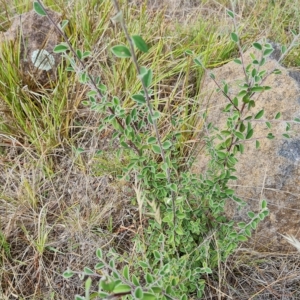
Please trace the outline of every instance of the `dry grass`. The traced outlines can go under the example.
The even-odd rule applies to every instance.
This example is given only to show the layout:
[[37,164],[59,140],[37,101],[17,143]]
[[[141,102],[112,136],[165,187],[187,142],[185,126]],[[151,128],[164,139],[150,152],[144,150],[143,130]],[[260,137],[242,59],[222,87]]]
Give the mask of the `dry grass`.
[[[220,265],[220,271],[212,278],[207,278],[208,284],[204,299],[216,300],[223,299],[256,300],[274,299],[291,300],[295,300],[300,298],[300,257],[299,253],[291,253],[287,254],[277,253],[260,253],[244,249],[241,249],[229,258],[225,263]],[[222,274],[219,278],[217,274]]]
[[[135,195],[131,185],[117,179],[122,165],[126,163],[126,156],[119,160],[115,153],[116,145],[110,142],[110,131],[99,133],[97,129],[103,116],[92,112],[80,103],[86,98],[86,88],[79,84],[74,76],[67,76],[62,69],[57,88],[22,91],[21,73],[16,72],[16,57],[9,57],[13,60],[7,65],[8,57],[1,53],[0,63],[5,71],[1,73],[0,82],[7,82],[0,87],[1,108],[6,102],[1,112],[0,141],[0,248],[1,280],[0,299],[73,299],[76,293],[83,294],[83,286],[79,278],[69,281],[63,280],[61,273],[69,267],[75,270],[82,270],[84,266],[92,266],[96,263],[95,250],[99,247],[113,247],[120,252],[130,252],[132,248],[132,238],[139,228],[139,211],[133,200]],[[128,19],[129,30],[134,33],[140,33],[152,46],[150,53],[140,57],[143,64],[151,66],[155,73],[155,104],[166,114],[181,114],[183,121],[181,130],[186,132],[181,154],[188,156],[193,149],[191,141],[197,138],[197,131],[200,127],[197,113],[202,74],[184,54],[185,50],[190,49],[201,54],[208,68],[220,66],[230,60],[237,52],[227,35],[233,28],[223,8],[230,6],[230,1],[199,0],[173,1],[149,1],[148,6],[135,4],[143,1],[134,1],[128,6],[124,5]],[[117,62],[108,51],[111,46],[124,40],[123,34],[111,24],[110,19],[114,12],[110,1],[69,1],[64,5],[62,0],[44,2],[55,10],[61,11],[70,21],[68,33],[75,47],[84,47],[94,52],[93,58],[88,63],[92,68],[92,73],[100,73],[111,94],[119,96],[127,110],[133,106],[129,96],[141,87],[129,62]],[[299,256],[292,254],[250,254],[238,252],[225,263],[221,265],[215,278],[208,278],[207,299],[299,299]],[[300,14],[294,1],[278,1],[272,6],[271,1],[248,1],[238,0],[237,4],[242,40],[246,46],[264,35],[283,44],[291,39],[288,29],[297,29]],[[31,1],[0,1],[0,31],[8,28],[10,18],[31,8]],[[290,55],[286,61],[287,65],[300,66],[300,59],[296,52]],[[173,130],[167,119],[161,126],[163,135]],[[41,107],[35,107],[35,98],[45,97]],[[25,103],[22,107],[15,105],[20,99]],[[9,100],[8,91],[15,97]],[[34,115],[27,113],[35,109]],[[179,107],[189,107],[185,111]]]

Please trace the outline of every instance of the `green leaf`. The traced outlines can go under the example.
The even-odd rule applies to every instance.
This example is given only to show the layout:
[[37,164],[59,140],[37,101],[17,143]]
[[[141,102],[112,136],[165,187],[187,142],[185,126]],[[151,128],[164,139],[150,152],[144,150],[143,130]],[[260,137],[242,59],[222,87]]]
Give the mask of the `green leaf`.
[[238,225],[241,229],[244,228],[245,228],[246,224],[245,222],[239,222]]
[[155,120],[159,119],[160,115],[161,114],[157,111],[154,111],[153,116],[152,114],[152,119]]
[[242,132],[244,132],[246,128],[246,127],[243,122],[242,122],[239,127],[239,131]]
[[264,57],[260,60],[259,65],[262,66],[264,65],[266,61],[265,57]]
[[270,140],[275,138],[275,137],[272,133],[268,133],[267,138],[270,139]]
[[65,27],[66,27],[69,22],[68,20],[63,20],[60,25],[60,29],[63,31]]
[[250,139],[253,135],[254,132],[253,129],[251,129],[247,132],[246,139]]
[[266,91],[267,90],[271,90],[273,88],[269,86],[263,86],[264,90]]
[[135,286],[140,286],[139,280],[133,273],[132,275],[132,281]]
[[147,292],[145,292],[143,297],[142,300],[156,300],[157,299],[155,295],[151,293]]
[[127,58],[131,57],[131,55],[130,51],[126,46],[122,45],[119,45],[112,47],[111,50],[113,54],[117,57],[122,58]]
[[173,144],[169,141],[165,141],[162,145],[162,148],[165,150],[169,149],[172,145]]
[[89,57],[91,54],[91,52],[89,51],[85,51],[82,55],[82,59]]
[[269,210],[267,209],[262,212],[265,216],[267,216],[269,215]]
[[283,54],[287,51],[287,47],[284,45],[282,45],[281,50],[282,54]]
[[162,292],[162,288],[158,286],[152,286],[151,289],[154,293],[161,293]]
[[156,173],[155,176],[155,178],[160,179],[165,179],[166,178],[166,174],[164,173]]
[[80,49],[77,49],[76,52],[78,58],[81,59],[82,59],[82,53]]
[[141,51],[145,53],[148,52],[149,49],[146,43],[141,36],[137,35],[133,35],[132,38],[134,45]]
[[262,200],[261,207],[262,209],[266,209],[267,207],[267,202],[264,198],[264,200]]
[[300,122],[300,118],[295,118],[294,121],[296,122]]
[[237,43],[239,39],[238,40],[238,35],[234,32],[232,32],[231,35],[231,39],[236,43]]
[[251,224],[252,229],[256,229],[258,222],[254,220],[253,220]]
[[79,82],[83,84],[87,83],[89,79],[87,72],[81,72],[79,78]]
[[86,267],[84,267],[84,273],[87,275],[93,275],[94,273],[90,268]]
[[41,16],[45,16],[47,15],[43,7],[36,1],[34,1],[33,6],[34,10],[37,14]]
[[292,29],[291,31],[294,36],[298,35],[297,34],[297,32],[296,31]]
[[54,47],[53,52],[56,53],[63,53],[67,51],[68,49],[69,51],[69,47],[66,43],[62,43]]
[[236,97],[235,96],[233,100],[232,100],[234,105],[237,107],[238,105],[238,98]]
[[254,212],[250,211],[246,214],[248,214],[249,218],[254,218],[255,215]]
[[279,112],[278,112],[275,117],[275,119],[279,119],[281,117],[281,113]]
[[151,146],[153,147],[152,148],[153,152],[157,154],[161,154],[161,147],[160,149],[159,145],[155,144]]
[[177,192],[177,185],[175,183],[171,183],[169,186],[169,187],[173,192]]
[[228,93],[228,84],[225,84],[223,90],[224,94],[227,95]]
[[146,102],[146,100],[144,96],[140,94],[134,94],[136,95],[132,95],[131,98],[139,104],[145,104]]
[[264,114],[264,110],[259,111],[255,116],[254,119],[260,119]]
[[121,294],[122,293],[127,293],[131,291],[131,287],[129,285],[125,284],[121,284],[123,283],[119,284],[113,289],[113,293],[114,293],[118,294],[117,293]]
[[257,139],[256,141],[256,149],[257,149],[260,147],[260,143]]
[[115,263],[114,259],[112,259],[109,261],[109,265],[111,268],[115,268]]
[[75,300],[85,300],[85,297],[83,297],[79,295],[75,295]]
[[218,151],[216,152],[219,158],[224,159],[225,159],[227,155],[225,155],[227,154],[221,151]]
[[260,43],[256,42],[254,43],[253,44],[254,48],[259,49],[257,50],[262,50],[262,45]]
[[123,269],[123,273],[122,271],[123,276],[126,280],[130,280],[129,271],[129,269],[128,265],[125,265]]
[[226,189],[225,191],[226,195],[233,195],[234,194],[234,190],[230,189]]
[[238,238],[239,241],[248,241],[248,238],[247,237],[243,235],[239,235]]
[[234,13],[230,10],[228,10],[226,11],[229,16],[234,19]]
[[128,114],[125,120],[126,127],[127,126],[129,126],[132,120],[131,117],[130,113],[129,116]]
[[202,67],[202,63],[200,59],[199,58],[195,58],[194,61],[196,65],[197,63],[197,65]]
[[265,90],[264,87],[260,86],[255,86],[257,87],[252,87],[251,90],[251,92],[263,92]]
[[267,122],[265,123],[268,128],[270,129],[271,127],[271,123],[269,122]]
[[153,283],[154,280],[152,275],[150,273],[146,273],[145,278],[146,282],[149,284]]
[[154,251],[154,255],[156,259],[160,260],[161,259],[161,255],[159,251],[155,250]]
[[100,299],[104,299],[102,298],[107,299],[109,295],[109,294],[102,291],[98,292],[98,296]]
[[209,76],[211,77],[209,78],[215,79],[215,75],[212,73],[211,72]]
[[92,279],[89,277],[85,282],[85,290],[88,291],[90,290],[92,282]]
[[118,97],[113,97],[112,101],[113,101],[114,106],[118,106],[120,103],[120,101]]
[[95,270],[96,269],[99,270],[97,269],[102,269],[105,265],[103,262],[99,262],[101,263],[97,263],[95,266]]
[[156,142],[156,138],[154,137],[149,137],[147,141],[148,144],[152,144]]
[[247,227],[246,229],[245,227],[245,234],[249,237],[251,237],[251,227]]
[[153,73],[151,69],[148,69],[144,67],[141,67],[140,70],[140,75],[139,73],[138,78],[140,78],[143,82],[147,88],[152,84],[152,79]]
[[272,48],[270,49],[265,49],[263,53],[264,56],[268,56],[275,50]]
[[243,62],[239,59],[234,59],[233,61],[238,64],[241,65],[242,63]]
[[135,290],[134,293],[135,298],[140,299],[142,299],[144,295],[142,288],[138,286]]
[[238,138],[242,140],[244,139],[244,135],[240,132],[235,132],[234,135]]
[[70,270],[68,270],[63,273],[63,277],[66,279],[71,278],[74,274],[74,272]]
[[291,137],[287,134],[282,134],[285,138],[289,138]]

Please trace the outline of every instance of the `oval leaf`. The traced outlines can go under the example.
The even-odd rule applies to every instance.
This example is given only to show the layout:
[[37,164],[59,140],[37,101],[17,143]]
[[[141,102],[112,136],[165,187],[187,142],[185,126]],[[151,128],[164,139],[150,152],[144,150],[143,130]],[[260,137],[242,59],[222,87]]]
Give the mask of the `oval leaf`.
[[132,95],[131,98],[139,104],[145,104],[146,102],[146,100],[144,96],[140,94],[134,94],[136,95]]
[[136,299],[142,299],[144,294],[142,289],[140,288],[142,287],[137,287],[135,290],[134,295]]
[[127,293],[131,291],[131,287],[129,285],[125,284],[121,284],[117,285],[113,290],[113,293]]
[[68,50],[69,48],[69,47],[66,43],[62,43],[54,47],[53,52],[56,53],[62,53]]
[[231,38],[236,44],[238,41],[238,35],[234,32],[232,32],[231,34]]
[[47,15],[43,7],[36,1],[34,1],[33,6],[34,10],[37,14],[41,16],[45,16]]
[[126,46],[122,45],[119,45],[112,47],[111,50],[113,54],[117,57],[122,58],[127,58],[131,57],[131,55],[130,51]]
[[264,110],[259,111],[255,116],[255,119],[260,119],[264,114]]
[[152,149],[154,153],[159,154],[161,154],[161,147],[160,149],[159,145],[152,145]]
[[253,135],[254,131],[253,133],[253,129],[250,129],[247,134],[246,137],[246,139],[250,139]]
[[137,35],[133,35],[135,36],[132,36],[132,39],[135,46],[141,51],[145,53],[148,52],[148,47],[146,43],[141,36]]

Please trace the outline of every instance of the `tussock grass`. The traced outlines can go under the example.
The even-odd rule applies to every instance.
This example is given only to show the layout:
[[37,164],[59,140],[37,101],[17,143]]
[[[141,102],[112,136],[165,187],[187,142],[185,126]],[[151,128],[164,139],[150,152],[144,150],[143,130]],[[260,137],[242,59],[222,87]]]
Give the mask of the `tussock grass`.
[[[80,270],[85,266],[93,266],[95,249],[101,245],[114,247],[120,252],[130,250],[133,234],[137,231],[138,209],[131,200],[135,195],[130,186],[116,179],[122,165],[126,164],[126,157],[119,157],[116,152],[117,146],[110,142],[111,131],[100,134],[97,130],[104,116],[91,111],[80,103],[86,99],[87,89],[79,84],[74,74],[65,73],[62,66],[59,70],[58,82],[46,88],[26,85],[20,70],[18,45],[2,44],[0,55],[0,119],[0,222],[1,280],[0,299],[73,299],[75,294],[82,292],[80,279],[67,282],[59,275],[69,267]],[[163,137],[175,129],[184,133],[179,148],[179,153],[183,158],[188,157],[200,141],[199,134],[202,124],[199,116],[202,72],[184,52],[189,49],[197,53],[208,68],[213,68],[223,65],[235,57],[237,50],[228,37],[233,27],[225,12],[225,7],[230,8],[230,0],[185,1],[185,7],[167,6],[168,2],[137,5],[133,2],[121,1],[130,33],[139,34],[152,46],[149,52],[138,57],[140,63],[154,70],[154,92],[153,105],[161,110],[164,116],[158,127]],[[126,42],[124,35],[110,20],[114,13],[111,1],[57,0],[46,0],[43,4],[61,13],[69,22],[66,32],[74,48],[93,51],[93,56],[87,63],[92,74],[100,74],[110,94],[120,98],[125,109],[130,110],[135,106],[129,97],[141,89],[141,85],[129,60],[118,60],[111,55],[110,48],[114,45]],[[297,30],[300,14],[298,1],[246,1],[238,0],[236,5],[239,21],[240,36],[245,47],[264,36],[282,44],[288,43],[292,37],[289,30]],[[0,30],[6,30],[15,14],[31,10],[31,0],[13,1],[0,1]],[[287,66],[299,67],[300,60],[297,47],[284,61]],[[216,299],[222,295],[219,287],[227,285],[222,282],[214,293],[208,292],[207,299]],[[182,121],[179,125],[172,123],[171,115],[180,115]],[[243,284],[234,284],[226,277],[222,277],[233,288],[240,289]],[[280,285],[275,275],[266,284]],[[227,290],[227,294],[237,298],[236,294]],[[229,266],[233,273],[236,268]]]

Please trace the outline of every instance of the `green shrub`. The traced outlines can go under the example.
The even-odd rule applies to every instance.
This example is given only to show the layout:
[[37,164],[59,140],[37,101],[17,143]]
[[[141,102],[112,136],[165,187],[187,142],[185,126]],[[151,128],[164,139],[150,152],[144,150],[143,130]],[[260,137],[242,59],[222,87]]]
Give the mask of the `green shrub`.
[[[270,75],[262,69],[268,56],[274,51],[272,45],[264,41],[252,45],[262,53],[260,57],[253,57],[250,65],[243,65],[243,59],[235,59],[236,64],[242,64],[245,71],[245,80],[240,86],[240,92],[233,98],[228,94],[229,86],[225,81],[222,86],[218,85],[213,74],[209,75],[228,101],[223,113],[227,115],[226,128],[218,129],[209,123],[207,130],[210,134],[203,138],[210,158],[206,174],[196,175],[189,170],[193,160],[184,161],[180,156],[182,131],[174,130],[162,138],[160,124],[165,115],[153,105],[151,98],[153,91],[152,81],[153,73],[151,68],[139,65],[136,51],[148,52],[148,45],[140,35],[130,36],[117,2],[114,1],[117,13],[113,20],[123,28],[129,47],[125,45],[114,46],[111,50],[114,55],[121,59],[131,59],[142,85],[142,89],[130,97],[134,104],[131,110],[125,110],[119,98],[108,94],[107,89],[98,77],[93,77],[87,71],[83,60],[92,53],[73,49],[65,35],[65,42],[55,47],[54,51],[65,55],[70,64],[67,70],[77,72],[80,83],[90,85],[89,100],[84,103],[91,109],[105,114],[100,130],[110,127],[114,129],[113,138],[118,138],[121,148],[119,156],[126,156],[128,163],[122,168],[122,175],[129,180],[134,177],[134,187],[142,225],[143,214],[149,217],[148,224],[135,239],[136,256],[130,257],[130,263],[123,263],[127,259],[125,254],[121,255],[111,249],[105,253],[99,248],[96,253],[99,261],[94,270],[86,267],[82,273],[68,270],[63,274],[65,278],[70,278],[76,273],[89,277],[85,283],[86,296],[76,296],[76,299],[110,298],[123,296],[132,299],[187,299],[194,296],[201,299],[205,285],[204,274],[213,274],[213,270],[233,252],[241,242],[247,241],[252,231],[269,214],[266,200],[261,201],[261,209],[259,213],[248,212],[249,222],[236,224],[224,216],[224,205],[228,198],[232,199],[240,205],[244,204],[227,185],[230,180],[236,180],[235,171],[236,155],[244,151],[243,142],[252,138],[254,130],[251,122],[261,118],[264,113],[263,109],[254,116],[248,114],[255,105],[254,95],[271,88],[263,85],[265,78]],[[242,49],[236,27],[235,32],[231,33],[231,38],[242,56]],[[187,49],[186,54],[191,55],[199,68],[206,69],[200,58]],[[34,8],[38,14],[48,16],[39,1],[34,1]],[[99,278],[99,291],[91,291],[92,277]],[[180,115],[169,116],[175,126],[181,122]],[[228,10],[228,15],[235,21],[235,13]],[[281,60],[288,50],[283,46]],[[124,267],[115,267],[120,264]]]

